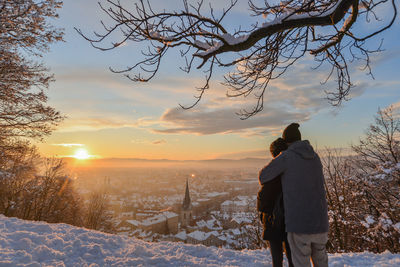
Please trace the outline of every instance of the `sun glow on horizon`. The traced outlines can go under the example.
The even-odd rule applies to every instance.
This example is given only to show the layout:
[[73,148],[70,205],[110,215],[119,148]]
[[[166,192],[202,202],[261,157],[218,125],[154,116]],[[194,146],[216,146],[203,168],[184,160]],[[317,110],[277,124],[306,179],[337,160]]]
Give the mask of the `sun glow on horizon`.
[[82,148],[81,148],[77,150],[76,150],[74,155],[73,156],[74,158],[82,160],[87,159],[91,157],[86,149]]

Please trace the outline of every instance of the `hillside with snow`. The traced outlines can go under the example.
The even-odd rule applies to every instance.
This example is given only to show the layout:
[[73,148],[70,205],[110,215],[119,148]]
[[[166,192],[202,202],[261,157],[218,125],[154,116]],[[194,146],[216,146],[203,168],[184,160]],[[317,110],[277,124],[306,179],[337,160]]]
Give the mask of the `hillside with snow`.
[[[133,238],[124,237],[75,227],[65,224],[50,224],[42,222],[34,222],[11,218],[0,215],[0,266],[113,266],[271,266],[271,258],[268,250],[246,250],[238,251],[228,249],[168,242],[151,243]],[[329,254],[329,266],[400,266],[400,255],[390,253],[376,254],[366,253]]]

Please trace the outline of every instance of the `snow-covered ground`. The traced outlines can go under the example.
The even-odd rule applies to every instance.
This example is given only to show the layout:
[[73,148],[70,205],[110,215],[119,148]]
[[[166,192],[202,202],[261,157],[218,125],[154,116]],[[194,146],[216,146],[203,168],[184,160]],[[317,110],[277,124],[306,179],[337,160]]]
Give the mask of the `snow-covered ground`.
[[[34,222],[5,217],[0,214],[0,266],[28,266],[32,267],[43,266],[171,266],[271,266],[271,258],[269,252],[265,250],[249,250],[237,251],[218,248],[167,242],[151,243],[135,239],[93,231],[64,224],[49,224],[41,222]],[[348,253],[346,254],[335,254],[329,255],[330,266],[400,266],[400,255],[387,253],[380,254],[364,253]]]

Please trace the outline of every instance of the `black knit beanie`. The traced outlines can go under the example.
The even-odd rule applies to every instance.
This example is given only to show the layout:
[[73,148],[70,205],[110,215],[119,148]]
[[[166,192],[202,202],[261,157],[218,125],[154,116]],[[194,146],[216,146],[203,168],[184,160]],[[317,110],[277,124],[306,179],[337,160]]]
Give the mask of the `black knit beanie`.
[[298,128],[299,128],[300,125],[297,123],[292,123],[288,126],[287,126],[283,132],[282,137],[287,143],[293,143],[293,142],[301,140],[301,134]]

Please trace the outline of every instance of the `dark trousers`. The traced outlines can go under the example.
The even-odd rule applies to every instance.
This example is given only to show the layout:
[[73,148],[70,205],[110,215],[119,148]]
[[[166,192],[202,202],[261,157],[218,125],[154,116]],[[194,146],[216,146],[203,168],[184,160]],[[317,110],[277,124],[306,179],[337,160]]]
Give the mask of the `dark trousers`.
[[285,235],[285,239],[283,241],[281,240],[271,240],[269,241],[271,252],[272,257],[273,267],[282,267],[283,265],[283,245],[284,243],[285,250],[289,265],[289,267],[293,267],[293,263],[292,260],[290,247],[287,239],[287,235]]

